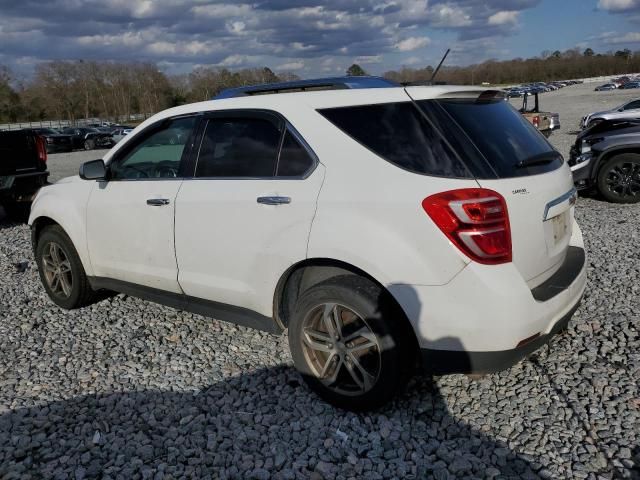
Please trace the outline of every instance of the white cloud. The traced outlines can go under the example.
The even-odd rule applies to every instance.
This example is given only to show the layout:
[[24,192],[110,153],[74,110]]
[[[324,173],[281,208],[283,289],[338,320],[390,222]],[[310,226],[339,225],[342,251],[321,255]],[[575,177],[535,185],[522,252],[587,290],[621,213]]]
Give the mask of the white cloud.
[[492,15],[488,19],[488,24],[494,26],[516,23],[518,16],[519,12],[515,11],[499,11]]
[[394,47],[403,52],[412,51],[429,45],[431,41],[428,37],[410,37],[396,43]]
[[248,55],[233,54],[233,55],[228,56],[221,61],[218,65],[226,67],[236,67],[241,66],[246,64],[250,61],[252,57]]
[[604,35],[602,39],[605,44],[610,44],[614,45],[621,44],[640,43],[640,32],[629,32],[623,35],[617,35],[609,33]]
[[284,71],[292,71],[299,70],[305,67],[304,62],[300,61],[296,61],[294,62],[290,62],[282,64],[278,66],[277,65],[277,70]]
[[362,64],[378,64],[382,62],[382,58],[381,55],[371,55],[367,56],[360,56],[356,57],[355,62],[355,63]]
[[246,26],[245,22],[241,21],[230,21],[232,22],[227,22],[226,27],[229,32],[233,34],[241,34],[245,32],[245,28]]
[[628,10],[635,8],[640,7],[640,0],[599,0],[598,4],[598,8],[602,10],[606,10],[616,12]]
[[468,14],[461,8],[447,4],[441,4],[433,7],[429,13],[432,21],[433,26],[441,28],[453,28],[469,26],[472,24],[471,16]]

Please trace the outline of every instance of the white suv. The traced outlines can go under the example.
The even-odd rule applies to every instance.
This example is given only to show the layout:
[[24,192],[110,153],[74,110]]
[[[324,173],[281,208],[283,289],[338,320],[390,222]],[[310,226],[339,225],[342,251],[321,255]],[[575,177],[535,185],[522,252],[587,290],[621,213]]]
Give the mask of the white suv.
[[369,409],[383,404],[403,386],[419,363],[430,373],[489,372],[508,367],[542,345],[565,326],[580,302],[586,283],[585,255],[580,231],[574,219],[575,192],[569,167],[541,134],[504,100],[503,92],[449,86],[346,89],[322,85],[318,91],[235,91],[225,98],[173,108],[153,116],[128,135],[101,160],[85,163],[77,175],[40,190],[30,215],[35,253],[44,287],[55,304],[68,309],[89,304],[100,289],[121,292],[178,308],[278,334],[288,328],[292,359],[312,389],[333,404],[350,409]]

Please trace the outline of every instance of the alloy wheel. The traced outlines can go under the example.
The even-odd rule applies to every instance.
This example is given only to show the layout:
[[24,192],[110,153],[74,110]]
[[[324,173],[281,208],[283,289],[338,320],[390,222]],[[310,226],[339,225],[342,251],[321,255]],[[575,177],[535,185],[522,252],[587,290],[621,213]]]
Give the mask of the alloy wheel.
[[381,366],[381,351],[377,336],[363,318],[348,307],[335,303],[317,305],[305,318],[301,332],[304,356],[308,366],[316,378],[328,388],[340,394],[352,396],[360,395],[374,388],[380,374]]
[[635,198],[640,197],[640,163],[632,162],[623,162],[613,166],[607,173],[605,179],[606,186],[610,193],[624,199]]
[[43,252],[42,259],[42,265],[45,278],[48,286],[53,294],[61,298],[69,298],[71,294],[73,285],[73,276],[70,262],[66,254],[60,245],[54,242],[50,242]]

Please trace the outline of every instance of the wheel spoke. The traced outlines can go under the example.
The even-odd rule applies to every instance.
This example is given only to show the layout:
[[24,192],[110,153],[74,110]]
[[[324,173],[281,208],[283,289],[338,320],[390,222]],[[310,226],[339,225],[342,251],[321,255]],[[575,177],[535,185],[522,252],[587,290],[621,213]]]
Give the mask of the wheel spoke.
[[43,268],[47,271],[53,273],[56,269],[55,265],[54,264],[51,260],[51,259],[45,256],[42,257],[43,263]]
[[57,292],[59,287],[59,283],[60,279],[58,273],[53,273],[51,277],[50,283],[50,287],[52,291]]
[[329,335],[323,332],[318,331],[311,328],[304,328],[304,340],[306,345],[314,350],[325,352],[330,352],[331,350],[332,339]]
[[71,265],[69,260],[64,260],[60,265],[60,270],[62,273],[66,273],[71,272]]
[[364,391],[368,391],[372,386],[376,379],[366,371],[366,370],[361,364],[357,357],[349,353],[347,358],[351,361],[346,361],[345,364],[347,370],[350,374],[352,378],[360,388]]
[[59,277],[60,285],[65,296],[70,296],[71,292],[71,283],[68,278],[66,274],[60,272]]
[[50,256],[53,262],[56,267],[60,264],[62,260],[60,256],[59,248],[58,248],[57,244],[56,244],[52,242],[50,245],[49,252],[50,250]]
[[375,340],[367,339],[365,342],[356,344],[352,347],[348,348],[350,353],[353,353],[367,351],[373,348],[377,347],[377,343]]
[[[326,360],[326,361],[319,375],[321,379],[325,379],[333,366],[334,373],[339,369],[338,367],[341,361],[341,359],[334,353],[330,353]],[[337,376],[337,374],[334,375]]]
[[337,340],[342,338],[342,323],[339,312],[337,304],[326,304],[323,314],[323,320],[329,334],[333,339]]
[[339,373],[341,369],[344,364],[344,361],[340,358],[338,356],[338,359],[332,371],[331,375],[325,378],[321,379],[324,384],[328,386],[333,386],[337,381]]

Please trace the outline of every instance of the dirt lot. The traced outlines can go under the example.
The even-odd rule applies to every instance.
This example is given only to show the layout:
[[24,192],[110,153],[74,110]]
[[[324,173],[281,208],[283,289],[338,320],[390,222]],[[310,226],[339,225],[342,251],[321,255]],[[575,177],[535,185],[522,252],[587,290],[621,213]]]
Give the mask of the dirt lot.
[[[572,144],[575,140],[575,136],[579,128],[579,123],[583,116],[591,112],[611,109],[636,98],[640,98],[640,89],[619,90],[600,92],[595,92],[594,88],[599,84],[584,84],[566,87],[562,89],[540,95],[540,110],[560,113],[561,129],[555,131],[548,140],[567,158]],[[522,98],[515,98],[510,100],[513,105],[520,109],[522,103]]]

